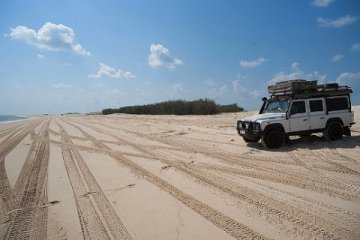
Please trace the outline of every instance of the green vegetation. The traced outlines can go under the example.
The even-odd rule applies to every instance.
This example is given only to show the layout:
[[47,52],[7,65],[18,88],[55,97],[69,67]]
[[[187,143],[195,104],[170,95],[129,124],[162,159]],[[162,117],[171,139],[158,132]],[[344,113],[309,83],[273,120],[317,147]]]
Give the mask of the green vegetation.
[[240,112],[245,110],[241,107],[238,107],[237,104],[224,105],[220,105],[216,104],[213,100],[209,99],[198,99],[200,100],[191,101],[177,100],[145,105],[127,106],[116,109],[112,109],[110,108],[101,110],[103,115],[116,113],[137,114],[163,115],[206,115],[222,113],[227,112]]

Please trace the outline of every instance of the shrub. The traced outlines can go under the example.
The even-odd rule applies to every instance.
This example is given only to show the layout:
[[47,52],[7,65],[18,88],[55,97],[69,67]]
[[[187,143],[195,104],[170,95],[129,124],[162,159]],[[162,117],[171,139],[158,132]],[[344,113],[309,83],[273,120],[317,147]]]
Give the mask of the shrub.
[[138,114],[165,115],[203,115],[216,114],[226,112],[237,112],[245,110],[241,107],[238,107],[237,104],[224,105],[220,105],[216,104],[213,100],[209,99],[201,99],[193,101],[175,100],[171,101],[167,101],[159,103],[143,105],[127,106],[116,109],[107,108],[102,110],[102,114],[105,115],[115,113]]

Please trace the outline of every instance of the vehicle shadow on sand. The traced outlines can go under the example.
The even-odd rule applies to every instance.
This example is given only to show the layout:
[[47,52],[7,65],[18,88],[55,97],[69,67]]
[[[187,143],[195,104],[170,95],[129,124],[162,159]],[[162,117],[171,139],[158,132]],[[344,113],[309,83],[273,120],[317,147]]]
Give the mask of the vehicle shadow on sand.
[[268,149],[264,147],[261,143],[252,143],[248,144],[248,146],[256,149],[261,150],[276,152],[288,152],[292,151],[296,149],[305,149],[314,150],[327,148],[334,149],[352,149],[360,146],[360,135],[353,136],[349,137],[345,136],[340,140],[333,141],[325,140],[321,134],[317,135],[313,134],[312,135],[303,137],[291,137],[289,142],[285,143],[283,147],[276,149]]

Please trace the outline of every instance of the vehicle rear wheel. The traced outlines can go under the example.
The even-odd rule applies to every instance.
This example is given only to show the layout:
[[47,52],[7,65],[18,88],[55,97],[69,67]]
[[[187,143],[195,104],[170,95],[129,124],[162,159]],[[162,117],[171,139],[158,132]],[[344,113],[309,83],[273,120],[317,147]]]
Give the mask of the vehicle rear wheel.
[[247,143],[255,143],[259,141],[260,140],[260,136],[259,138],[252,139],[244,137],[243,136],[243,140]]
[[270,149],[279,148],[284,144],[285,138],[285,134],[283,130],[278,128],[272,128],[274,129],[270,129],[264,133],[265,134],[261,137],[262,143],[265,147]]
[[344,129],[341,123],[340,123],[336,121],[328,123],[325,129],[323,134],[325,139],[328,140],[338,140],[342,139],[342,137],[344,133]]

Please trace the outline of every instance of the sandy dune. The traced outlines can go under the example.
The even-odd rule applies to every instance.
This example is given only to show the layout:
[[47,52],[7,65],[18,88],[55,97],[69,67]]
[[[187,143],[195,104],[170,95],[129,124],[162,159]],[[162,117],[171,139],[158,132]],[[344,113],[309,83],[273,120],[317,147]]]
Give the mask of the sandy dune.
[[[253,113],[237,113],[212,116],[144,116],[122,115],[45,117],[0,125],[0,239],[217,239],[360,239],[360,124],[355,125],[352,129],[352,136],[336,142],[327,142],[317,135],[306,138],[292,138],[291,143],[278,150],[265,150],[260,143],[248,145],[237,135],[235,128],[236,120]],[[356,122],[360,123],[360,107],[355,107]]]

